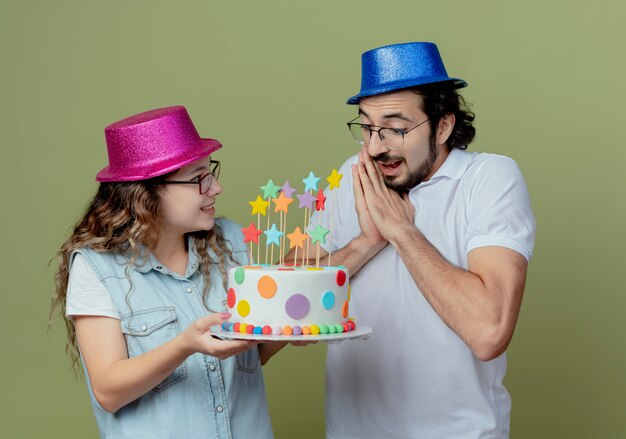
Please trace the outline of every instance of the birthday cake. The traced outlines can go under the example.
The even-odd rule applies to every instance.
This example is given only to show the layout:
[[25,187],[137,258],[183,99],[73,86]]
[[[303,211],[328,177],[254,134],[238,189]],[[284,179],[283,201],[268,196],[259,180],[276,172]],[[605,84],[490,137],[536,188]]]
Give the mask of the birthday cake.
[[226,330],[241,333],[271,335],[306,335],[329,334],[347,332],[355,329],[355,322],[349,319],[349,280],[348,271],[343,267],[336,266],[314,267],[297,267],[261,265],[230,268],[228,278],[227,306],[233,317],[221,327]]
[[[256,200],[249,202],[257,221],[242,229],[245,243],[249,243],[249,260],[261,260],[261,247],[260,236],[264,237],[265,263],[231,268],[228,275],[227,306],[233,317],[221,325],[225,331],[262,335],[310,335],[343,333],[354,330],[357,324],[349,317],[349,272],[344,266],[330,266],[330,254],[326,264],[320,264],[320,245],[331,239],[333,226],[326,230],[319,222],[314,228],[311,223],[311,214],[314,210],[322,214],[326,207],[326,195],[317,187],[319,179],[311,171],[309,176],[302,180],[305,186],[302,194],[297,194],[300,208],[304,214],[302,219],[296,219],[296,223],[302,221],[304,233],[296,226],[292,233],[287,233],[287,216],[295,190],[287,181],[282,187],[275,185],[271,179],[261,188],[263,196],[257,195]],[[332,196],[331,209],[335,200],[333,189],[339,187],[342,176],[335,169],[327,179]],[[290,249],[294,249],[294,262],[287,264],[283,257],[288,240]],[[278,216],[270,226],[271,211],[267,211],[272,201],[275,205],[274,213]],[[278,260],[276,264],[267,264],[268,259],[273,262],[275,246],[278,250]],[[261,216],[267,217],[266,230],[261,230]],[[309,254],[310,249],[315,251],[316,257]],[[301,249],[301,262],[297,249]]]

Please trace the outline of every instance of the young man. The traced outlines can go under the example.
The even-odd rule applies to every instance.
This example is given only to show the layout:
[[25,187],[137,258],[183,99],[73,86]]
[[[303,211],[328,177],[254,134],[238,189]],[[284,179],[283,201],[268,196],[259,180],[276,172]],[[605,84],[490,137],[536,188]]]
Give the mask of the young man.
[[321,216],[322,224],[328,229],[333,211],[332,241],[324,249],[331,252],[332,265],[344,265],[350,270],[352,290],[351,311],[359,323],[374,328],[368,340],[329,345],[326,370],[327,384],[326,411],[328,439],[399,438],[508,438],[511,402],[502,381],[506,368],[505,351],[512,337],[522,299],[528,262],[533,252],[535,223],[525,182],[515,162],[507,157],[464,151],[474,137],[473,114],[467,110],[457,90],[468,85],[462,80],[448,76],[436,46],[431,43],[408,43],[377,48],[363,54],[361,92],[347,101],[358,106],[358,117],[347,125],[362,149],[338,170],[345,176],[336,195],[337,204]]

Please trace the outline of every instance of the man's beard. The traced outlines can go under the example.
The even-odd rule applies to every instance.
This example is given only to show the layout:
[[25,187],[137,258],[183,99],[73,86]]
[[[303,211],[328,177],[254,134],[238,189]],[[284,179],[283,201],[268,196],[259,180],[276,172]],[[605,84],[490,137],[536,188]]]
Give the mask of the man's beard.
[[[429,140],[429,155],[425,162],[421,164],[419,168],[414,171],[409,170],[409,173],[405,181],[401,183],[395,181],[398,177],[383,175],[384,181],[387,187],[401,194],[409,191],[423,181],[430,174],[439,154],[434,135]],[[385,162],[396,160],[400,160],[405,161],[402,158],[394,157],[388,153],[384,153],[372,158],[374,161]]]

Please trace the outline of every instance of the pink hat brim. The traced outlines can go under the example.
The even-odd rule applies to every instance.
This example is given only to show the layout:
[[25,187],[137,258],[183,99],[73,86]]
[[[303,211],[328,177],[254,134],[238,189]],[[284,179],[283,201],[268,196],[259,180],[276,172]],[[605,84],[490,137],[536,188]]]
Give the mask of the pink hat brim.
[[117,182],[138,181],[145,180],[163,175],[181,168],[202,158],[207,156],[221,148],[222,144],[215,139],[203,138],[196,149],[183,156],[172,159],[168,159],[164,162],[159,162],[145,168],[135,170],[136,173],[118,173],[110,171],[110,166],[107,166],[98,172],[96,176],[96,181],[101,182]]

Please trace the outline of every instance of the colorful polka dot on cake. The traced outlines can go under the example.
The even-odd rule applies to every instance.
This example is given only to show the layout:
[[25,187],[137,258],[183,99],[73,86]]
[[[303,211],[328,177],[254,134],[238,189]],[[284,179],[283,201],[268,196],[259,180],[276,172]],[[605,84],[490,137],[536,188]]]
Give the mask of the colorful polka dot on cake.
[[249,302],[245,300],[241,300],[237,306],[237,310],[240,316],[243,317],[247,317],[250,312],[250,306]]
[[234,277],[237,284],[241,284],[244,282],[245,278],[245,269],[242,267],[238,267],[235,271]]
[[307,298],[303,294],[297,293],[291,296],[287,300],[285,304],[285,310],[288,316],[295,320],[301,319],[306,316],[310,308],[310,304]]
[[227,295],[227,304],[229,308],[233,308],[235,306],[236,300],[236,294],[234,289],[233,288],[229,288]]
[[329,291],[326,291],[322,297],[322,304],[324,308],[328,310],[333,308],[333,307],[335,303],[335,296],[333,292]]
[[345,284],[346,280],[347,277],[345,272],[342,270],[338,270],[336,276],[337,285],[341,287],[342,286]]
[[277,286],[275,281],[272,277],[268,275],[264,275],[258,280],[257,287],[258,291],[261,296],[268,299],[274,297],[277,290]]

